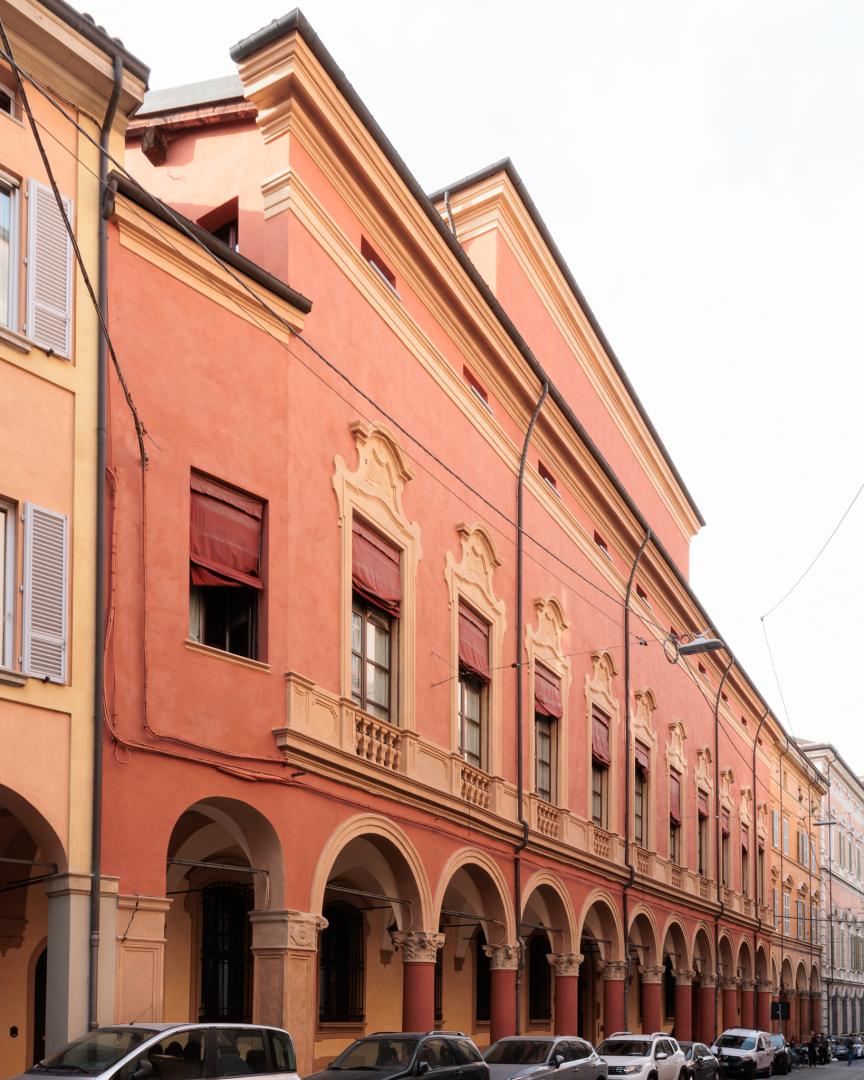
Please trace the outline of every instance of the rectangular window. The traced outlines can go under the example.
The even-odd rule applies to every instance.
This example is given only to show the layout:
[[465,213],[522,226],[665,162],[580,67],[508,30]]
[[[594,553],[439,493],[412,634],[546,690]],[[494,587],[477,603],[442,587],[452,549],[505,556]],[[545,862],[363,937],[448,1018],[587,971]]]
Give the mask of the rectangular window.
[[779,910],[778,907],[778,891],[776,887],[772,887],[772,901],[773,923],[775,930],[778,925]]
[[[18,215],[18,185],[10,178],[0,171],[0,324],[13,330],[17,329],[17,301],[18,231],[17,227]],[[0,84],[0,93],[5,89]]]
[[791,918],[790,911],[791,903],[790,894],[784,890],[783,899],[783,933],[788,936],[791,932]]
[[553,796],[553,739],[554,735],[553,722],[550,718],[538,714],[535,719],[536,742],[535,746],[536,764],[536,794],[542,799],[548,802],[552,802]]
[[697,819],[698,823],[697,842],[697,868],[700,875],[708,877],[709,873],[709,830],[708,826],[709,818],[708,795],[699,789],[697,796]]
[[803,900],[799,899],[796,902],[796,908],[797,936],[799,940],[806,940],[806,925],[805,904]]
[[604,829],[608,827],[607,802],[608,768],[595,761],[592,764],[592,819],[594,823]]
[[648,782],[650,762],[650,753],[648,747],[637,741],[635,745],[634,809],[634,841],[639,846],[644,848],[648,845],[647,817],[646,813],[647,805]]
[[553,473],[546,467],[542,461],[538,461],[538,472],[540,476],[551,489],[557,494],[559,494],[557,487],[557,481]]
[[460,753],[468,763],[479,769],[486,768],[486,759],[485,719],[487,712],[488,687],[491,676],[489,665],[489,625],[472,609],[460,601],[458,615],[458,650],[459,672],[459,721]]
[[191,479],[190,522],[190,638],[203,644],[237,655],[253,659],[259,659],[258,633],[259,603],[263,590],[261,557],[264,505],[262,501],[214,479],[193,472]]
[[27,503],[24,509],[23,564],[22,647],[24,673],[52,682],[65,683],[67,675],[67,632],[68,520],[65,515]]
[[0,666],[9,670],[13,665],[14,619],[16,570],[15,541],[16,512],[13,504],[0,501],[0,621]]
[[741,893],[745,896],[750,896],[750,871],[749,848],[749,828],[742,826],[741,831]]
[[774,848],[779,850],[780,842],[779,819],[779,812],[775,810],[772,810],[772,843]]
[[594,823],[605,829],[608,825],[608,772],[611,762],[609,728],[609,717],[595,706],[592,711],[592,759],[591,812]]
[[18,117],[18,108],[17,95],[14,85],[14,78],[10,71],[3,67],[0,71],[0,112],[14,119]]
[[790,850],[790,841],[789,818],[784,817],[782,822],[783,836],[783,854],[788,855]]
[[725,809],[721,811],[721,884],[728,888],[731,888],[731,870],[730,857],[731,851],[730,828],[730,812]]
[[764,903],[765,892],[764,888],[765,880],[765,852],[764,847],[760,844],[757,855],[757,902],[761,907]]
[[818,922],[818,909],[815,904],[811,904],[810,914],[811,930],[811,942],[817,942]]
[[558,725],[563,716],[563,702],[560,678],[539,664],[534,671],[535,751],[535,790],[539,797],[550,803],[556,798],[557,751]]
[[[357,705],[382,721],[391,722],[392,643],[394,635],[394,621],[391,616],[356,594],[352,603],[352,698]],[[479,731],[479,717],[477,723]]]
[[396,287],[396,275],[365,237],[361,237],[361,254],[366,260],[384,284],[399,298],[399,294]]
[[[72,260],[72,248],[63,218],[51,188],[30,179],[28,187],[28,218],[27,301],[26,334],[42,347],[63,357],[71,356]],[[64,211],[71,225],[73,220],[71,200],[62,199]]]
[[681,864],[681,794],[681,776],[675,769],[670,769],[669,780],[669,855],[670,861],[677,865]]

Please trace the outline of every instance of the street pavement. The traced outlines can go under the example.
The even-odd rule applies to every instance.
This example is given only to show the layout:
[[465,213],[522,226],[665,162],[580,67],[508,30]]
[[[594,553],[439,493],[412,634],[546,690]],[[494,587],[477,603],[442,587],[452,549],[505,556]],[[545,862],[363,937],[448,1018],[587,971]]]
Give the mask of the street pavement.
[[789,1077],[795,1080],[817,1080],[817,1076],[821,1080],[850,1080],[854,1077],[858,1080],[864,1080],[864,1059],[855,1059],[850,1067],[846,1061],[835,1061],[830,1065],[811,1068],[804,1066],[795,1068]]

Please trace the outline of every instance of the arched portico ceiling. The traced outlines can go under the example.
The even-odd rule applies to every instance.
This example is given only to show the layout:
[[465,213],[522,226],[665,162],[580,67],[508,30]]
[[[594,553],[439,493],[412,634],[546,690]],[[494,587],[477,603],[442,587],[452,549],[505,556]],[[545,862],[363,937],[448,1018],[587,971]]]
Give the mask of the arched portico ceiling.
[[391,898],[394,919],[399,930],[436,930],[437,922],[429,915],[432,907],[428,882],[419,853],[404,832],[389,819],[372,813],[353,817],[336,830],[321,852],[313,878],[310,900],[310,911],[319,915],[322,911],[325,898],[350,900],[354,896],[360,905],[373,899],[362,894],[373,893],[382,898]]
[[718,974],[723,977],[733,976],[736,975],[737,967],[735,959],[736,951],[730,935],[725,931],[721,933],[718,944]]
[[741,973],[741,977],[748,980],[752,980],[754,976],[753,967],[751,945],[747,937],[743,937],[739,945],[736,964],[737,970]]
[[453,854],[441,872],[433,906],[437,918],[445,927],[447,922],[462,920],[470,923],[473,918],[482,929],[488,945],[515,944],[517,935],[515,915],[506,881],[498,864],[485,853],[476,848],[466,848]]
[[756,956],[756,978],[762,981],[767,981],[769,976],[768,957],[765,945],[760,942],[757,947]]
[[788,956],[783,959],[780,974],[780,985],[781,989],[789,991],[793,990],[795,986],[792,967],[789,957]]
[[167,879],[169,892],[177,891],[181,881],[196,868],[189,863],[219,863],[229,867],[237,866],[239,872],[246,868],[255,870],[249,876],[249,884],[254,886],[257,909],[280,909],[284,907],[284,864],[281,844],[272,825],[257,809],[239,800],[221,797],[202,799],[192,805],[178,818],[170,837],[167,852]]
[[662,953],[664,958],[668,955],[672,961],[674,968],[685,970],[691,968],[690,958],[691,954],[688,946],[686,933],[682,924],[676,917],[670,916],[664,929]]
[[637,953],[639,964],[657,966],[660,960],[658,945],[659,937],[653,914],[645,905],[639,905],[633,910],[628,934],[628,951]]
[[604,961],[619,961],[624,960],[623,933],[614,899],[603,890],[594,890],[586,899],[580,921],[580,951],[585,951],[581,947],[582,939],[586,938],[595,942]]
[[799,962],[796,969],[795,978],[795,987],[798,992],[805,992],[809,990],[809,982],[806,968],[804,962]]
[[821,993],[821,979],[818,967],[814,964],[811,968],[810,977],[810,990],[811,994],[817,993]]
[[526,936],[540,925],[550,928],[550,943],[554,951],[563,953],[578,952],[578,943],[575,939],[576,933],[576,919],[571,900],[565,885],[554,875],[545,871],[537,871],[526,884],[523,893],[524,898],[522,918],[521,936]]
[[694,968],[700,973],[714,974],[715,970],[715,961],[711,934],[705,924],[700,923],[694,932],[693,945],[691,952]]
[[[58,834],[43,814],[25,797],[11,788],[0,785],[0,854],[4,854],[10,845],[23,844],[28,850],[24,858],[32,858],[38,852],[42,861],[52,864],[61,872],[67,868],[66,852]],[[20,867],[17,876],[21,877]]]

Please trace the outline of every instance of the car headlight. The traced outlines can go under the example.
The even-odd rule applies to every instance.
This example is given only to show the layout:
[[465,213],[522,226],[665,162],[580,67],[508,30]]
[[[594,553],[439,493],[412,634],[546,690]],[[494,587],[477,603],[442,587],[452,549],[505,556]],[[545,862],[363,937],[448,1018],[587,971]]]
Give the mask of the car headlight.
[[635,1074],[641,1072],[643,1067],[642,1065],[631,1064],[631,1065],[624,1066],[622,1070],[624,1074]]

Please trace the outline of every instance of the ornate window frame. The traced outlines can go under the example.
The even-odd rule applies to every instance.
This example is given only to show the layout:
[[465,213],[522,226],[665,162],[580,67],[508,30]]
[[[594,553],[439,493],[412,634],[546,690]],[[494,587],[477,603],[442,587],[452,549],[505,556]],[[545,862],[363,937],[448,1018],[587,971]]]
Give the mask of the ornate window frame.
[[[711,748],[706,744],[697,751],[694,773],[693,794],[698,808],[698,796],[700,789],[708,795],[709,811],[707,834],[708,840],[706,858],[708,873],[702,876],[708,879],[713,879],[716,862],[715,848],[717,841],[717,834],[718,826],[715,821],[713,829],[710,825],[714,818],[714,795],[713,758]],[[694,819],[698,829],[698,809]]]
[[620,704],[613,691],[613,680],[618,673],[611,655],[607,650],[592,653],[593,674],[586,674],[585,685],[586,710],[584,724],[587,770],[585,821],[592,822],[591,804],[593,713],[595,705],[609,718],[610,765],[607,776],[607,814],[606,831],[612,834],[620,833],[618,818],[618,792],[620,783],[619,770],[615,764],[621,720],[620,713]]
[[357,466],[351,471],[340,454],[335,456],[332,482],[338,506],[338,526],[341,531],[340,608],[340,696],[353,704],[351,690],[352,535],[353,518],[355,513],[371,525],[401,550],[401,604],[398,622],[397,661],[396,726],[407,731],[415,730],[416,585],[417,567],[422,555],[419,523],[410,521],[403,508],[402,498],[405,485],[413,476],[394,437],[385,426],[357,420],[350,425],[357,453]]
[[[629,760],[632,764],[631,783],[631,790],[635,791],[635,750],[637,741],[644,743],[649,748],[649,774],[646,793],[644,797],[643,818],[645,829],[643,839],[643,849],[656,851],[656,816],[654,812],[656,788],[655,780],[657,767],[658,736],[653,726],[652,717],[658,706],[654,693],[649,687],[634,692],[633,715]],[[631,809],[631,836],[635,836],[635,804]]]
[[560,679],[563,716],[556,722],[556,740],[553,789],[553,805],[566,809],[569,805],[569,705],[571,678],[571,660],[564,655],[563,637],[570,624],[566,617],[561,601],[551,594],[534,600],[537,617],[536,628],[528,624],[525,631],[525,646],[528,662],[527,690],[529,705],[527,713],[532,719],[531,736],[529,743],[528,763],[530,782],[529,788],[536,796],[536,741],[534,730],[534,681],[538,663]]
[[686,780],[688,765],[685,747],[687,736],[685,725],[679,719],[668,724],[669,735],[665,747],[666,767],[667,811],[672,769],[678,773],[680,780],[680,788],[682,803],[679,830],[679,865],[688,866],[688,853],[689,831],[687,825],[689,817],[687,803],[687,789]]
[[451,680],[451,752],[458,757],[460,744],[459,719],[459,601],[463,600],[489,623],[489,656],[490,678],[485,706],[485,771],[498,778],[502,773],[503,641],[506,625],[504,600],[496,597],[493,585],[494,570],[502,564],[490,535],[481,523],[462,524],[456,527],[461,547],[459,561],[449,550],[446,554],[444,575],[447,584],[450,613],[451,667],[454,674]]

